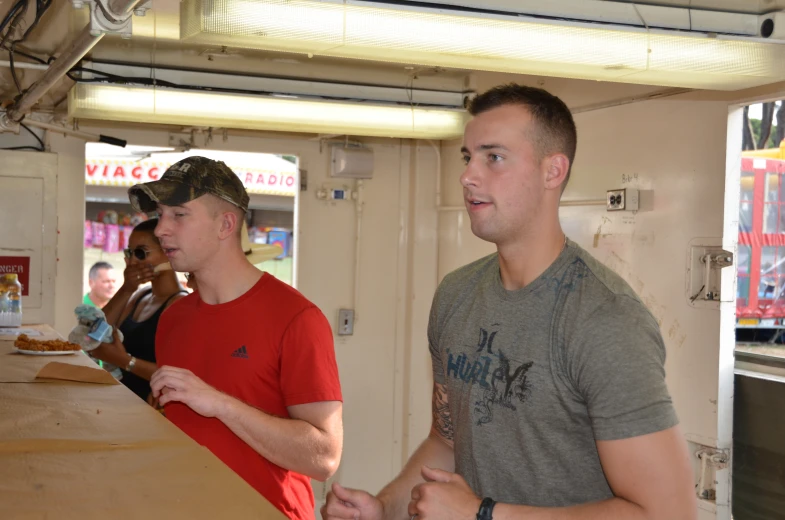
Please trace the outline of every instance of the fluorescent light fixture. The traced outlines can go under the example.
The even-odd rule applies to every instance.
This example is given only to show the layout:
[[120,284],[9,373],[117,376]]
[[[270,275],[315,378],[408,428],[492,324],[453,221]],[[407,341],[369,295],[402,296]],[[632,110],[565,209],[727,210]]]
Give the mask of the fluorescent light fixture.
[[306,99],[271,97],[161,88],[91,84],[76,84],[69,94],[69,116],[78,118],[147,123],[208,126],[243,129],[312,133],[344,134],[362,136],[445,139],[462,136],[467,114],[462,110],[434,109],[391,105],[322,101]]
[[661,85],[687,88],[736,89],[785,80],[785,45],[751,38],[687,34],[670,31],[551,20],[431,8],[402,6],[347,0],[188,0],[181,7],[181,37],[186,41],[319,55],[457,68]]

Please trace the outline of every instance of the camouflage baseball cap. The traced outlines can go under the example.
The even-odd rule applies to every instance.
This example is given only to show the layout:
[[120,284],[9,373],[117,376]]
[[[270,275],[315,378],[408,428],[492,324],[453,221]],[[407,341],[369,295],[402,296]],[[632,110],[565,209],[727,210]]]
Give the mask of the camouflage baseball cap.
[[168,206],[178,206],[207,194],[212,194],[238,207],[244,211],[248,209],[249,197],[243,184],[237,176],[225,163],[200,156],[191,156],[172,165],[165,171],[160,180],[136,185],[128,190],[130,201],[135,210],[147,213],[154,211],[159,203]]

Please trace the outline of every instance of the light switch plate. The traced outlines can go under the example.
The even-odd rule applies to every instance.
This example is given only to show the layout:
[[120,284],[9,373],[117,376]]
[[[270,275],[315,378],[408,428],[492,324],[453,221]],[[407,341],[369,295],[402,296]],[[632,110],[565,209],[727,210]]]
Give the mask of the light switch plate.
[[339,309],[339,321],[337,331],[337,335],[353,335],[354,319],[354,309]]

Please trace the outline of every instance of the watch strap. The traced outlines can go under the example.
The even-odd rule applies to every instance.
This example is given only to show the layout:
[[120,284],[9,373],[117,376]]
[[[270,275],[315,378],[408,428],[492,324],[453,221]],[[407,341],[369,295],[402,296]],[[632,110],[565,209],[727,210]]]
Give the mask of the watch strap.
[[479,508],[478,512],[476,516],[476,520],[492,520],[492,512],[495,505],[495,501],[489,497],[485,497],[482,501]]

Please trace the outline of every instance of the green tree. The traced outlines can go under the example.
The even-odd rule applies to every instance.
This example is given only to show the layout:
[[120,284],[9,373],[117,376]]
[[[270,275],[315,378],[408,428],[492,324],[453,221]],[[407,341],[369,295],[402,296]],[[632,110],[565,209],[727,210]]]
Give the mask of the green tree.
[[762,119],[748,118],[748,107],[744,108],[743,137],[743,149],[747,150],[771,148],[779,147],[780,142],[785,138],[785,103],[779,102],[762,103]]
[[280,157],[294,164],[297,164],[297,156],[283,155]]

